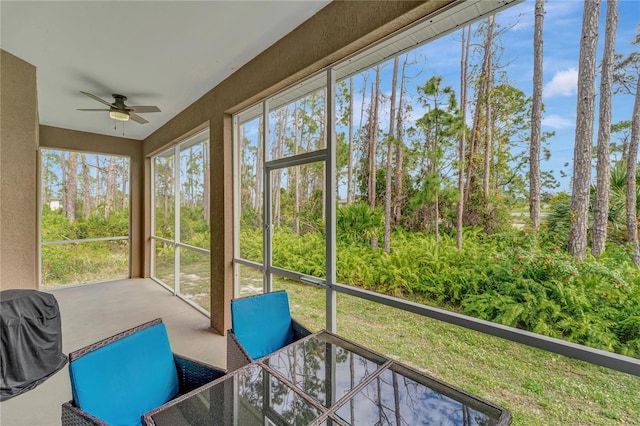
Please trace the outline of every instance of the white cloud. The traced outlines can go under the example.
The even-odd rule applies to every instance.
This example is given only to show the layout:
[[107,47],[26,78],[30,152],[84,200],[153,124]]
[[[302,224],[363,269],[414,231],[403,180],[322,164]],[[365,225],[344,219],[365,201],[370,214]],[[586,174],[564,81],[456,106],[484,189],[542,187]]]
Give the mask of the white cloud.
[[570,96],[576,93],[577,89],[578,73],[577,68],[571,68],[556,72],[551,81],[546,84],[543,89],[543,97],[548,98],[556,96]]
[[575,119],[570,119],[563,117],[559,115],[555,115],[543,116],[542,125],[548,127],[555,129],[562,129],[575,127]]

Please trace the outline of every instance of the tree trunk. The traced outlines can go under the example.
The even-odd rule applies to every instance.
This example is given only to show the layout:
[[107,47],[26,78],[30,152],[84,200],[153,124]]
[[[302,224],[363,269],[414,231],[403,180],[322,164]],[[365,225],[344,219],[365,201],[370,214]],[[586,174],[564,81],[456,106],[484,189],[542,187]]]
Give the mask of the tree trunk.
[[392,196],[392,169],[395,125],[396,103],[396,97],[399,63],[399,58],[397,55],[394,60],[392,79],[392,89],[390,101],[390,120],[388,138],[387,160],[385,182],[385,208],[384,241],[384,249],[386,253],[390,253],[391,212]]
[[[240,159],[239,164],[240,190],[240,208],[243,212],[247,205],[247,197],[249,202],[252,202],[252,190],[248,188],[244,188],[245,182],[245,177],[247,174],[249,157],[247,154],[247,148],[248,142],[244,136],[244,125],[238,125],[238,138],[240,147],[239,150]],[[255,179],[251,179],[252,183]],[[256,169],[255,166],[254,169],[254,173]]]
[[120,161],[118,162],[117,175],[119,178],[120,190],[119,199],[120,205],[118,209],[123,211],[128,208],[128,178],[129,180],[127,163],[128,159],[124,158],[120,158]]
[[376,194],[377,178],[376,174],[377,164],[376,158],[377,152],[378,124],[378,118],[380,91],[380,64],[376,68],[376,79],[374,87],[372,90],[372,96],[369,121],[369,171],[368,200],[370,208],[374,208],[376,204]]
[[545,0],[536,0],[535,7],[535,24],[533,48],[534,52],[533,89],[533,93],[531,119],[531,126],[529,187],[530,196],[529,207],[530,218],[534,229],[538,231],[540,224],[540,198],[541,194],[540,179],[540,157],[541,135],[542,107],[543,75],[543,24],[545,11],[544,6]]
[[465,178],[464,173],[466,141],[466,119],[467,97],[468,60],[469,56],[471,35],[471,26],[462,29],[461,52],[461,100],[460,105],[462,126],[461,131],[458,153],[458,181],[459,199],[457,207],[456,244],[458,250],[462,249],[463,237],[463,226],[465,191]]
[[483,191],[485,203],[488,203],[490,192],[490,178],[492,166],[492,127],[491,94],[493,82],[493,65],[492,61],[493,55],[493,39],[495,23],[495,17],[492,15],[489,19],[489,23],[488,32],[485,44],[485,64],[486,64],[484,77],[485,81],[484,89],[485,89],[484,99],[485,103],[485,141],[484,158],[483,181]]
[[[435,241],[437,247],[439,243],[439,203],[440,177],[440,165],[438,159],[434,158],[433,162],[434,176],[436,176],[435,196],[434,205],[434,219]],[[441,144],[440,135],[441,134],[438,114],[435,115],[435,127],[434,142],[433,146],[434,150],[438,150]],[[435,96],[434,102],[436,114],[439,110],[438,103],[438,98]]]
[[[467,165],[466,181],[464,197],[465,206],[467,204],[475,178],[476,156],[478,152],[478,138],[482,110],[481,106],[482,102],[482,97],[485,92],[487,70],[488,50],[485,42],[485,49],[481,73],[476,93],[474,117],[472,126]],[[472,37],[470,33],[468,37]]]
[[396,135],[396,157],[395,178],[394,217],[395,224],[400,224],[402,217],[403,187],[404,169],[404,127],[403,120],[404,114],[405,72],[408,60],[408,56],[405,56],[405,59],[403,63],[399,101],[397,116]]
[[617,6],[618,0],[608,0],[607,7],[604,47],[600,85],[600,93],[597,148],[597,175],[596,196],[594,210],[594,220],[592,234],[592,254],[597,257],[604,253],[607,237],[607,231],[609,211],[610,181],[611,177],[610,164],[611,106],[613,75],[613,70],[615,54],[615,41],[618,19]]
[[626,215],[628,238],[630,244],[632,248],[632,258],[633,262],[636,267],[640,266],[640,245],[638,239],[637,193],[636,184],[636,180],[638,156],[638,148],[640,136],[640,78],[638,78],[632,118],[632,126],[627,165],[626,182]]
[[52,179],[50,170],[52,169],[52,164],[50,160],[49,153],[46,151],[42,151],[42,165],[41,167],[42,171],[42,175],[41,179],[42,183],[41,198],[41,206],[49,205],[52,197],[51,185],[52,187]]
[[210,217],[210,152],[209,154],[210,141],[206,140],[203,144],[203,200],[203,217],[205,222],[209,223]]
[[62,178],[61,187],[61,208],[66,217],[67,216],[68,180],[68,161],[66,157],[66,152],[60,152],[59,157],[61,172],[61,180]]
[[578,78],[577,109],[577,115],[572,186],[571,208],[572,220],[568,241],[568,251],[579,260],[583,260],[586,256],[590,185],[590,179],[594,118],[596,63],[596,53],[598,37],[598,24],[600,5],[600,0],[585,1],[584,9],[580,50]]
[[107,177],[106,181],[107,187],[106,196],[106,200],[104,212],[104,217],[108,218],[110,214],[114,209],[115,203],[116,184],[115,171],[115,156],[109,156],[109,162],[107,170]]
[[104,182],[106,181],[105,174],[105,169],[101,163],[101,156],[95,156],[95,160],[96,162],[95,167],[96,171],[95,190],[95,194],[94,205],[99,206],[106,201],[106,197],[103,196],[106,192],[104,186]]
[[[282,158],[284,154],[285,134],[285,130],[287,126],[287,118],[288,120],[287,108],[282,107],[278,113],[278,120],[275,127],[275,145],[273,148],[273,154],[272,159]],[[273,180],[272,192],[273,200],[272,209],[273,207],[273,225],[279,227],[282,221],[281,208],[281,201],[282,169],[278,168],[272,172]]]
[[195,207],[197,204],[197,181],[193,178],[199,168],[195,165],[197,165],[197,159],[194,155],[194,145],[189,148],[189,156],[187,172],[187,179],[189,198],[188,207]]
[[82,172],[82,182],[83,200],[83,204],[84,218],[88,218],[91,213],[91,189],[90,180],[89,165],[86,159],[86,154],[81,154]]
[[374,157],[372,153],[372,141],[374,114],[375,92],[374,84],[372,82],[370,93],[370,103],[368,107],[368,117],[367,122],[366,137],[363,143],[363,147],[366,154],[366,193],[368,205],[372,208],[375,204],[375,197],[372,190],[372,174],[371,170],[373,169],[375,164]]
[[[294,166],[294,210],[293,227],[293,231],[295,235],[300,235],[299,222],[299,213],[300,197],[299,184],[300,174],[299,172],[300,166]],[[294,106],[294,155],[298,155],[299,150],[300,138],[299,113],[297,101]]]
[[[328,123],[327,116],[327,110],[326,106],[328,101],[327,90],[323,90],[323,101],[322,116],[320,117],[321,129],[321,141],[324,141],[326,148],[328,140],[327,123]],[[324,218],[326,217],[326,186],[325,181],[328,177],[326,171],[326,162],[322,162],[322,170],[321,175],[319,181],[320,190],[321,194],[321,204],[322,208],[321,213],[321,217]]]
[[163,191],[163,227],[168,224],[169,204],[170,186],[170,180],[169,176],[171,176],[170,171],[169,173],[168,166],[169,162],[165,163],[163,169],[163,171],[161,174],[164,184],[162,189]]
[[258,140],[256,156],[256,179],[254,203],[253,208],[257,213],[262,206],[263,202],[260,196],[262,193],[262,198],[264,198],[263,189],[263,182],[264,148],[265,144],[264,141],[266,136],[263,131],[264,124],[263,123],[263,116],[262,113],[259,117],[258,130]]
[[65,190],[66,197],[65,198],[65,210],[67,218],[71,222],[76,222],[76,211],[77,189],[77,152],[69,152],[68,157],[66,170],[67,176]]
[[[368,184],[368,175],[364,170],[366,165],[368,171],[368,164],[365,164],[364,162],[368,155],[369,148],[368,147],[368,138],[362,138],[362,142],[360,149],[361,163],[361,167],[355,169],[356,176],[359,172],[360,177],[357,176],[354,178],[356,182],[360,179],[363,179],[363,176],[367,176],[367,186]],[[359,121],[358,129],[363,129],[363,125],[365,109],[365,102],[367,87],[367,83],[368,75],[366,72],[362,74],[363,81],[361,90],[362,98]],[[355,195],[355,191],[358,189],[357,185],[354,189],[354,197]],[[363,198],[364,198],[364,194],[358,194]]]
[[394,397],[395,425],[401,425],[406,422],[402,416],[402,409],[400,393],[400,389],[398,381],[398,373],[392,372],[393,389]]
[[[309,196],[312,191],[313,178],[309,175],[313,173],[312,167],[303,167],[300,171],[300,179],[299,177],[301,191],[300,192],[300,204],[303,204],[309,201]],[[311,132],[306,132],[303,125],[300,132],[300,147],[305,147],[304,149],[308,151],[310,150],[312,136]],[[306,116],[307,99],[303,99],[300,111],[302,111],[303,115],[302,122]]]
[[354,119],[353,115],[354,111],[353,96],[353,92],[354,84],[353,75],[349,79],[349,117],[348,130],[349,134],[348,157],[348,164],[347,187],[347,204],[351,204],[353,197],[353,129]]

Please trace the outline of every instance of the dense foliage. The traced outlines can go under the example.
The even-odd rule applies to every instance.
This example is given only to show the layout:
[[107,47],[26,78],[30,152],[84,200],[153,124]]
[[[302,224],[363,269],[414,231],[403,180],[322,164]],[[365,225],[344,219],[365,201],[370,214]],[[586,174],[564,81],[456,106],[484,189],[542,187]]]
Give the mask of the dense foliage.
[[[555,234],[545,229],[539,233],[507,227],[488,236],[482,229],[466,228],[465,245],[461,250],[456,249],[455,235],[441,235],[437,245],[433,234],[397,230],[392,233],[391,254],[372,247],[369,239],[381,233],[380,212],[365,213],[366,205],[353,205],[338,209],[337,232],[337,276],[338,282],[460,312],[471,316],[602,349],[636,357],[640,356],[640,276],[630,261],[626,246],[611,244],[602,257],[577,261],[561,247]],[[319,277],[325,277],[324,235],[314,232],[297,236],[291,232],[277,231],[274,236],[273,265]],[[246,257],[260,262],[262,248],[261,229],[242,227],[241,246]]]
[[[88,242],[66,244],[44,245],[42,249],[42,281],[45,286],[56,284],[76,284],[128,276],[128,240]],[[46,207],[42,210],[41,223],[43,242],[129,236],[129,210],[118,210],[111,213],[107,218],[98,210],[86,218],[80,216],[72,223],[61,210],[54,211]],[[203,220],[203,207],[182,207],[181,212],[181,239],[183,243],[203,248],[209,248],[209,224]],[[158,235],[165,238],[173,238],[172,227],[165,227],[170,230],[163,234],[164,224],[174,222],[173,210],[165,218],[160,211],[157,217]],[[186,264],[208,262],[201,254],[185,249],[181,260]],[[156,255],[165,258],[173,256],[173,245],[158,244]]]
[[[41,253],[42,261],[42,284],[45,289],[57,284],[77,284],[116,278],[129,277],[128,262],[129,253],[127,240],[105,241],[48,245],[43,245]],[[66,215],[61,210],[53,211],[46,207],[42,210],[41,219],[41,237],[43,242],[126,236],[129,235],[129,215],[127,210],[121,210],[112,212],[107,219],[97,211],[93,214],[86,218],[81,217],[74,222],[70,222]]]

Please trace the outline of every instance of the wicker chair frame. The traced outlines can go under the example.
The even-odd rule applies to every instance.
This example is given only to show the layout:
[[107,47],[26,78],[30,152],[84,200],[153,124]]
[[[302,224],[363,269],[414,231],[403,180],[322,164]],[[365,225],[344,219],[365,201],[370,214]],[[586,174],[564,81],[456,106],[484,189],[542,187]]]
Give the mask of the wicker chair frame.
[[[178,377],[179,389],[179,395],[185,394],[218,378],[226,374],[226,370],[221,369],[199,361],[173,353],[175,363]],[[74,401],[70,401],[62,405],[61,419],[63,426],[88,426],[95,425],[106,426],[108,424],[75,406]],[[153,326],[162,323],[162,319],[158,318],[94,343],[69,354],[69,363],[91,352],[139,331]]]

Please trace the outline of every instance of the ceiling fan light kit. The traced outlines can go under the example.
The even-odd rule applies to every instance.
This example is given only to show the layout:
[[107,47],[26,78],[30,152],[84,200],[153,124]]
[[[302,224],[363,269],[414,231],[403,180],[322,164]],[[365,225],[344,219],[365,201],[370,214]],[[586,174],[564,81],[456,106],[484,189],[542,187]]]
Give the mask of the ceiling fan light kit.
[[109,113],[110,117],[115,120],[120,121],[129,121],[129,114],[125,111],[111,110]]

